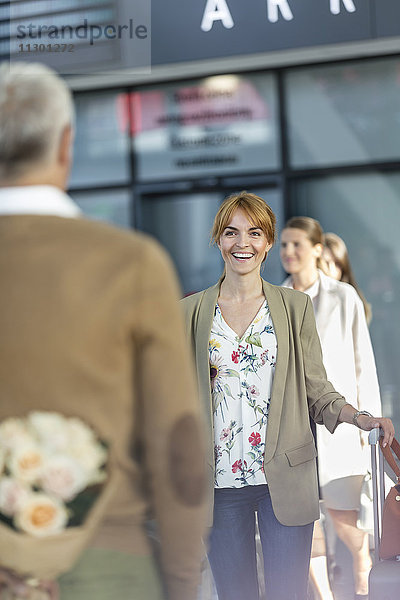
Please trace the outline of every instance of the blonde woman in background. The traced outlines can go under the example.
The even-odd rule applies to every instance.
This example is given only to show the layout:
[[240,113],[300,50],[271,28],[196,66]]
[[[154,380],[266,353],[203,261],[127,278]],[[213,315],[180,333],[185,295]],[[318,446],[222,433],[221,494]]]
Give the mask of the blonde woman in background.
[[[281,234],[280,253],[283,266],[289,276],[282,285],[307,293],[312,300],[322,349],[324,364],[328,378],[337,390],[360,411],[368,411],[378,415],[381,411],[380,396],[374,357],[362,302],[353,287],[346,283],[337,281],[323,273],[320,268],[323,251],[323,233],[320,224],[314,219],[307,217],[294,217],[287,222]],[[352,553],[356,599],[367,598],[368,588],[368,576],[371,565],[367,534],[356,527],[360,501],[361,486],[369,464],[367,446],[360,431],[344,424],[328,437],[321,427],[317,427],[317,440],[319,475],[322,496],[337,534]]]
[[351,265],[348,252],[347,247],[343,239],[336,234],[331,232],[323,233],[323,252],[322,256],[324,263],[322,267],[326,274],[339,281],[348,283],[354,287],[363,304],[365,314],[368,326],[370,324],[372,317],[371,305],[367,301],[359,287],[355,279]]

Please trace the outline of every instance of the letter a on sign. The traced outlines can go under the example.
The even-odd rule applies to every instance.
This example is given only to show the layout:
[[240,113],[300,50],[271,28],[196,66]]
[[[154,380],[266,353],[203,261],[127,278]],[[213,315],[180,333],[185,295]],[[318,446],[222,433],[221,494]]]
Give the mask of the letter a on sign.
[[279,18],[278,9],[279,9],[281,13],[283,18],[288,21],[293,19],[293,15],[287,0],[267,0],[268,20],[273,23],[277,22]]
[[356,10],[353,0],[334,0],[330,0],[330,9],[332,14],[340,14],[341,10],[340,4],[341,2],[342,1],[345,8],[349,13],[355,12]]
[[225,0],[207,0],[207,2],[203,16],[201,24],[201,29],[206,32],[211,30],[213,26],[214,21],[221,21],[225,28],[229,29],[233,27],[234,23],[230,12]]

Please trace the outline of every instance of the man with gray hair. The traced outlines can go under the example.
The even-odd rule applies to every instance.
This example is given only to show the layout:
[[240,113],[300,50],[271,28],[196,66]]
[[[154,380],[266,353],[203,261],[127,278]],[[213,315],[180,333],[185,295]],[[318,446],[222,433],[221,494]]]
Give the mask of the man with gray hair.
[[[59,579],[61,600],[127,600],[196,599],[203,550],[202,541],[206,519],[208,488],[206,481],[202,420],[195,390],[193,371],[177,301],[179,293],[170,261],[158,245],[139,233],[127,232],[83,218],[78,208],[64,192],[71,164],[73,107],[69,89],[57,74],[41,64],[16,63],[0,67],[0,364],[0,419],[25,416],[31,410],[51,411],[84,420],[108,443],[112,457],[111,468],[117,485],[105,515],[85,551],[79,557],[74,567]],[[156,521],[159,560],[155,560],[145,525],[148,514]],[[1,572],[0,586],[18,589],[22,580],[3,568]],[[55,598],[55,587],[44,582],[34,589]]]

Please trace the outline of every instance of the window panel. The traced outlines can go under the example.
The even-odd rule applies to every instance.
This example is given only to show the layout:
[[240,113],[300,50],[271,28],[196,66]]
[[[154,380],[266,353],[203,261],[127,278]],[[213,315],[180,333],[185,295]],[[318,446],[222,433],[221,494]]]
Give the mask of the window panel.
[[216,193],[194,193],[184,195],[174,194],[151,197],[143,197],[141,204],[141,221],[140,228],[152,235],[165,247],[171,256],[176,266],[183,290],[185,294],[196,292],[216,283],[223,272],[223,264],[218,248],[209,246],[209,235],[215,215],[223,198],[222,194]]
[[290,165],[295,168],[303,168],[390,160],[395,161],[400,160],[400,59],[385,59],[331,66],[293,70],[287,73],[285,80]]
[[84,94],[75,96],[76,120],[73,166],[70,179],[70,187],[80,187],[105,183],[116,183],[127,182],[130,176],[129,165],[129,151],[128,124],[125,111],[124,94],[95,92],[95,94]]
[[111,190],[109,191],[99,191],[75,192],[69,192],[72,198],[78,205],[86,216],[93,219],[106,222],[120,227],[131,228],[131,199],[129,190]]

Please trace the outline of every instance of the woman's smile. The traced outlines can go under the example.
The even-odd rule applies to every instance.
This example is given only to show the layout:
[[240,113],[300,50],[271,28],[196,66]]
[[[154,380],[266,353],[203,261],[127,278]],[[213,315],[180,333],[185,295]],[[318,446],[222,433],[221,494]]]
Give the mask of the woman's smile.
[[240,262],[246,261],[252,258],[254,255],[253,253],[249,253],[233,252],[232,255],[234,258]]

